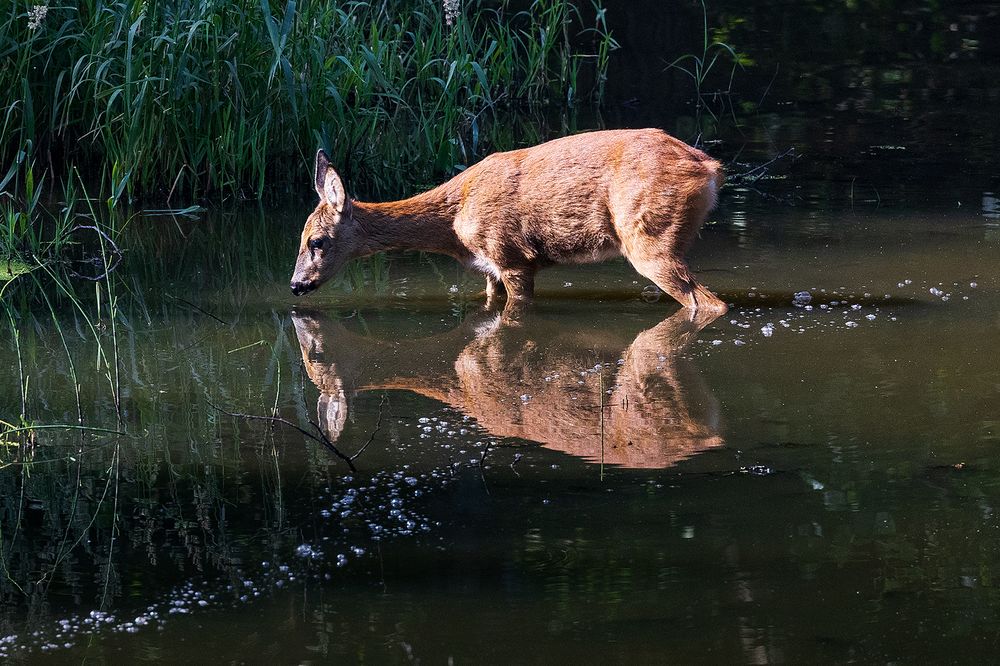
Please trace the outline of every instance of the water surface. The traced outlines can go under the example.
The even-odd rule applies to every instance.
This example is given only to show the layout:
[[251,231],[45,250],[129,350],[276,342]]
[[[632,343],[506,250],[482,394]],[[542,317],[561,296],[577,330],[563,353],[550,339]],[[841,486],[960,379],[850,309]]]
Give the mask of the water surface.
[[[628,661],[662,658],[750,661],[949,659],[948,641],[961,640],[965,654],[985,657],[993,650],[998,433],[1000,294],[993,269],[998,243],[993,224],[977,212],[923,213],[864,211],[807,215],[748,212],[748,224],[709,226],[691,263],[735,308],[719,320],[692,322],[621,262],[543,272],[538,303],[514,323],[481,309],[477,281],[439,259],[397,258],[382,289],[350,295],[332,289],[292,305],[279,284],[210,289],[190,299],[132,308],[121,341],[125,436],[40,431],[28,449],[9,452],[3,472],[5,577],[5,653],[80,658],[196,659],[207,651],[234,659],[401,661],[430,660],[548,661],[553,656]],[[70,424],[77,412],[60,341],[51,323],[39,318],[20,330],[34,420]],[[108,382],[87,352],[94,343],[68,319],[61,324],[76,363],[85,422],[115,429]],[[227,416],[218,410],[266,416],[276,406],[280,416],[308,428],[310,419],[358,468],[354,473],[320,444],[289,428]],[[8,413],[19,399],[15,384],[3,393]],[[16,377],[15,355],[7,344],[5,362]]]

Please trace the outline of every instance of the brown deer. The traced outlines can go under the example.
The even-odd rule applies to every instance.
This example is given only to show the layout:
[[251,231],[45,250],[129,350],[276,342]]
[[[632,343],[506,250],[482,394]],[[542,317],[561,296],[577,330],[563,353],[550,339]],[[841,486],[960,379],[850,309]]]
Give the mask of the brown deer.
[[436,188],[399,202],[367,203],[349,199],[342,181],[321,149],[316,155],[315,186],[321,201],[306,221],[290,288],[295,295],[307,294],[335,275],[348,260],[388,250],[420,250],[450,255],[467,267],[485,273],[487,306],[492,304],[503,288],[510,304],[532,299],[536,271],[555,264],[597,262],[622,255],[641,273],[691,311],[726,312],[726,304],[696,280],[683,258],[715,203],[723,180],[721,165],[702,152],[656,129],[599,131],[561,138],[530,148],[492,154]]
[[613,327],[596,322],[586,330],[567,329],[562,322],[544,320],[534,316],[511,325],[506,317],[481,314],[449,332],[418,339],[403,334],[394,339],[379,339],[350,332],[344,325],[319,313],[294,313],[293,320],[307,373],[320,392],[317,407],[319,423],[331,441],[337,441],[345,426],[355,395],[362,391],[406,390],[437,400],[469,416],[494,436],[527,440],[586,460],[633,468],[666,468],[701,451],[721,446],[719,406],[691,361],[681,354],[715,316],[701,312],[693,319],[683,310],[631,338],[617,321]]

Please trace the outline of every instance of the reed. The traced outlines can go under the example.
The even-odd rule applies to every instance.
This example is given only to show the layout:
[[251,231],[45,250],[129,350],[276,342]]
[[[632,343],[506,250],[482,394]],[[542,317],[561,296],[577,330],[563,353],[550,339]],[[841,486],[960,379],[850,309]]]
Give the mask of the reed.
[[299,172],[288,164],[305,164],[319,144],[356,179],[357,190],[369,195],[396,194],[401,177],[429,182],[463,167],[489,147],[485,127],[498,109],[600,98],[609,52],[615,47],[598,4],[583,11],[567,0],[536,0],[519,12],[509,2],[466,1],[449,22],[439,1],[415,0],[392,3],[246,0],[130,3],[92,0],[48,6],[13,0],[0,9],[0,86],[4,110],[0,165],[10,165],[2,190],[26,196],[31,173],[44,173],[50,183],[66,182],[74,165],[89,174],[88,185],[111,201],[140,200],[173,203],[207,198],[255,198],[299,188]]

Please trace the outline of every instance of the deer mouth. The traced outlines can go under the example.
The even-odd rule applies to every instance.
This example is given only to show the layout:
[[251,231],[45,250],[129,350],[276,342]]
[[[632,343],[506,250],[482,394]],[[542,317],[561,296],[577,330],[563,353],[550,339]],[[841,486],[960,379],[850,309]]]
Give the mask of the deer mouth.
[[290,286],[291,292],[296,296],[301,296],[315,290],[317,286],[316,281],[291,281]]

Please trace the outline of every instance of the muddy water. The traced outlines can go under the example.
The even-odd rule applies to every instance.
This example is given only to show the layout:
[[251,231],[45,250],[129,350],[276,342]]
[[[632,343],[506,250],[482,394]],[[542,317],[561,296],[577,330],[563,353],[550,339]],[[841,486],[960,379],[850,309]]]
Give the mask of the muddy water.
[[[645,14],[608,11],[623,48],[610,80],[608,106],[593,126],[664,126],[726,161],[732,179],[689,259],[696,272],[734,307],[720,319],[690,321],[623,262],[553,269],[539,275],[538,303],[514,322],[481,310],[481,281],[442,257],[398,256],[362,267],[305,300],[292,300],[286,288],[304,209],[216,211],[193,219],[146,219],[116,280],[117,327],[85,296],[89,322],[65,300],[56,312],[15,305],[17,338],[0,322],[0,420],[87,426],[93,430],[42,429],[0,443],[0,659],[67,662],[205,661],[207,655],[236,662],[694,662],[749,663],[994,661],[1000,573],[1000,411],[1000,243],[995,6],[972,3],[962,11],[905,4],[893,15],[867,7],[821,9],[813,3],[720,7],[709,16],[722,38],[756,60],[699,111],[683,73],[664,74],[665,63],[699,45],[700,9],[650,3]],[[275,415],[306,430],[255,418]],[[713,124],[709,110],[739,122]]]

